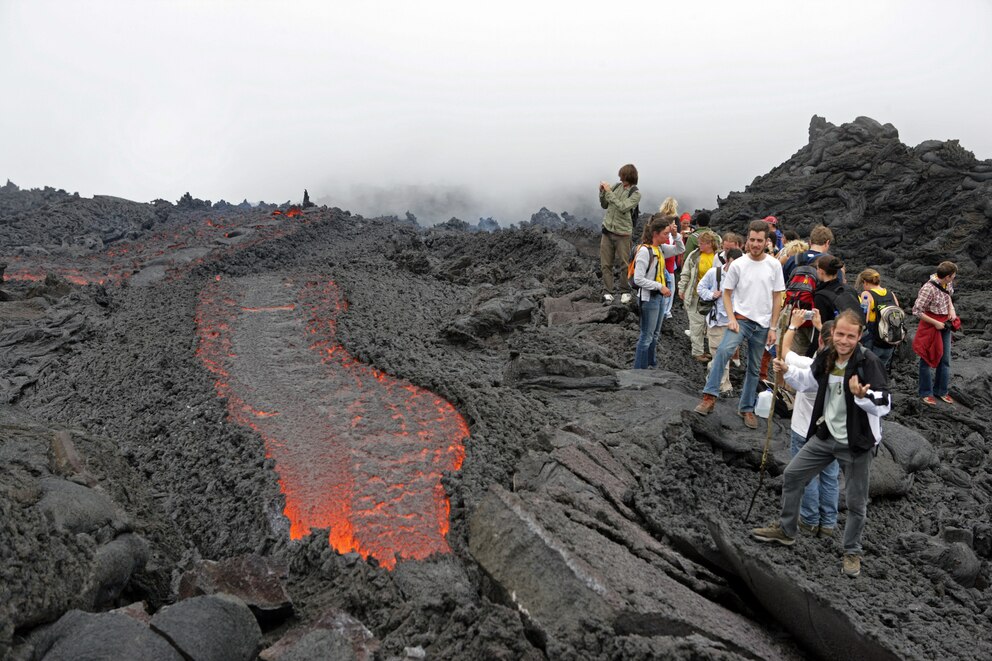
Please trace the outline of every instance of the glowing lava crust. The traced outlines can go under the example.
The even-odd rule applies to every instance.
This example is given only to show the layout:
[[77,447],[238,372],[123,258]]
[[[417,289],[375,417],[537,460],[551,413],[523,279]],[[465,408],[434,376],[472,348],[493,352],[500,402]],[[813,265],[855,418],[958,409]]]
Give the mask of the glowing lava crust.
[[301,282],[273,275],[214,281],[201,292],[197,315],[200,358],[216,377],[217,395],[226,398],[229,415],[234,422],[254,429],[263,437],[268,456],[275,460],[294,540],[316,529],[328,528],[331,545],[341,553],[356,551],[364,557],[374,556],[386,568],[394,568],[398,558],[421,559],[434,553],[451,551],[446,540],[450,506],[440,480],[443,472],[460,469],[469,427],[451,404],[423,388],[393,378],[351,358],[336,341],[336,316],[348,306],[332,281],[316,279]]

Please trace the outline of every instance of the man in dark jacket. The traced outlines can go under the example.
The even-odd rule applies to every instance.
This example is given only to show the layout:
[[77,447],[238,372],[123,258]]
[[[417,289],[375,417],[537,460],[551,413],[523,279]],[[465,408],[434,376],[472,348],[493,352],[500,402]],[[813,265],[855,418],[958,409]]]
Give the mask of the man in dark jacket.
[[891,396],[887,389],[886,371],[877,356],[858,345],[863,329],[863,321],[855,311],[845,310],[836,317],[832,337],[833,346],[830,351],[818,353],[810,368],[790,367],[777,358],[774,366],[797,391],[817,390],[806,444],[788,465],[783,476],[781,520],[766,527],[751,530],[755,540],[790,546],[795,543],[801,501],[806,484],[836,458],[845,472],[847,513],[844,535],[843,573],[852,578],[860,574],[862,549],[861,538],[866,518],[870,469],[875,447],[881,440],[880,418],[891,410]]

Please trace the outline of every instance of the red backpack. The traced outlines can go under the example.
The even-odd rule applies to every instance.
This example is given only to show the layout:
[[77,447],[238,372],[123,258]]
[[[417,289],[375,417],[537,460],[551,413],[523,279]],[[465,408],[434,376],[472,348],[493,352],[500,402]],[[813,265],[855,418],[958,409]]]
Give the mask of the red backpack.
[[[798,308],[806,310],[814,310],[814,293],[819,283],[816,268],[809,261],[809,256],[805,253],[798,253],[795,258],[796,267],[786,285],[784,305],[794,309]],[[812,320],[806,320],[801,326],[812,326]]]

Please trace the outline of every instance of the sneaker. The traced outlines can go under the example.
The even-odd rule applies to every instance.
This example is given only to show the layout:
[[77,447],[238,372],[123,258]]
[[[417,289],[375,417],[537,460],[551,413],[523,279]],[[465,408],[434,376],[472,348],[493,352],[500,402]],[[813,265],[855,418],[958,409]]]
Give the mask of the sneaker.
[[611,294],[604,294],[603,297],[604,302],[608,303],[612,303],[614,300],[614,296]]
[[952,404],[952,405],[956,403],[954,399],[950,396],[945,394],[939,397],[940,400],[948,404]]
[[816,535],[820,538],[833,538],[835,534],[835,527],[830,527],[820,526],[818,529],[818,534]]
[[632,299],[632,297],[630,293],[623,293],[621,296],[621,303],[626,305],[630,303]]
[[799,531],[805,534],[812,536],[816,536],[820,528],[818,524],[813,525],[805,523],[804,521],[800,520],[798,526]]
[[742,366],[742,362],[741,362],[740,358],[736,357],[731,359],[731,363],[732,363],[734,367],[739,368]]
[[854,578],[860,575],[861,569],[861,560],[860,556],[848,554],[845,554],[843,558],[843,573],[849,577]]
[[744,422],[745,426],[751,429],[758,429],[758,423],[757,418],[753,412],[744,412],[742,415]]
[[701,354],[699,355],[694,355],[693,358],[697,361],[703,363],[708,363],[712,358],[707,354]]
[[689,337],[691,337],[691,332],[689,329],[685,329],[684,332],[685,335]]
[[672,319],[673,317],[674,316],[670,313],[666,313],[664,316],[665,319]]
[[777,521],[764,528],[758,528],[752,529],[751,534],[752,538],[758,541],[765,542],[775,542],[789,547],[795,543],[795,538],[786,535]]
[[931,406],[935,406],[936,404],[936,399],[932,396],[927,396],[922,398],[922,401],[926,404]]
[[694,412],[703,415],[709,415],[714,410],[717,399],[715,396],[708,394],[704,394],[701,402],[694,408]]

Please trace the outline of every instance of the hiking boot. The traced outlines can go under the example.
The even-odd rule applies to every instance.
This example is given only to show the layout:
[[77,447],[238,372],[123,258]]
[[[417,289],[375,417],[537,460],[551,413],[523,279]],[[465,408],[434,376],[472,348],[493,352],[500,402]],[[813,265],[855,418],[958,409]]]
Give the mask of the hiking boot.
[[714,410],[717,399],[715,396],[708,394],[704,394],[701,402],[694,408],[694,412],[703,415],[709,415]]
[[849,577],[854,578],[860,575],[861,569],[861,560],[860,556],[848,554],[845,554],[843,558],[843,573]]
[[632,299],[632,297],[630,293],[623,293],[621,296],[621,303],[626,305],[630,303]]
[[832,539],[835,534],[835,527],[826,527],[821,525],[819,526],[817,536],[820,538],[828,538]]
[[775,542],[789,547],[795,543],[795,538],[786,535],[777,521],[764,528],[758,528],[752,529],[751,534],[752,538],[758,541],[765,542]]
[[812,536],[816,536],[820,528],[819,524],[815,525],[808,524],[800,520],[798,526],[799,531],[805,534]]
[[745,426],[753,430],[758,428],[758,423],[757,418],[753,412],[745,412],[740,415],[742,415]]
[[603,301],[608,304],[613,302],[615,297],[611,294],[604,294],[603,297]]
[[954,399],[950,396],[946,394],[945,395],[939,396],[939,399],[944,402],[948,404],[952,404],[952,405],[956,403]]
[[922,401],[926,404],[932,406],[936,406],[936,401],[935,397],[931,396],[927,396],[922,398]]

